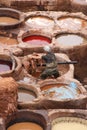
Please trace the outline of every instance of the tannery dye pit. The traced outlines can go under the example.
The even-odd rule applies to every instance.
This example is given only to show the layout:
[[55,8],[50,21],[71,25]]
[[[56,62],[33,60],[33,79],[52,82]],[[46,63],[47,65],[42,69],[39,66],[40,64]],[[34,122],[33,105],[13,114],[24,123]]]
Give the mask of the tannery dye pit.
[[[86,130],[87,128],[87,72],[86,67],[87,69],[87,4],[82,4],[87,2],[86,1],[68,0],[45,0],[41,1],[31,0],[19,0],[21,1],[15,0],[0,0],[0,130],[36,130],[78,130],[76,129]],[[18,11],[20,10],[26,10],[26,12]]]
[[54,22],[51,18],[42,16],[38,16],[36,17],[32,17],[30,18],[26,21],[30,27],[30,24],[33,29],[34,27],[37,28],[44,28],[42,29],[46,28],[51,29],[54,27]]
[[64,130],[71,130],[69,129],[78,130],[86,130],[87,128],[87,120],[81,119],[81,118],[67,117],[63,117],[55,119],[52,123],[52,130],[59,130],[57,129]]
[[27,36],[29,37],[25,37],[23,40],[23,42],[24,42],[32,46],[33,44],[34,46],[41,45],[42,46],[47,45],[51,43],[51,40],[49,38],[42,36]]
[[8,17],[3,17],[5,16],[1,17],[0,15],[0,25],[6,25],[15,24],[19,22],[20,21],[14,18]]
[[12,62],[3,60],[0,60],[0,73],[4,73],[12,69]]
[[84,43],[85,43],[86,45],[87,41],[84,37],[74,34],[63,34],[59,36],[56,38],[56,43],[60,46],[70,48],[68,47],[78,46]]
[[27,90],[23,89],[18,89],[18,102],[26,102],[33,101],[36,97],[35,93],[32,91]]
[[11,45],[18,44],[18,41],[14,38],[7,37],[1,36],[0,37],[0,44],[7,45]]
[[61,98],[61,100],[66,99],[72,99],[78,97],[79,93],[80,95],[80,90],[79,90],[77,85],[76,84],[72,82],[71,84],[67,85],[62,84],[58,85],[60,84],[50,85],[42,87],[41,88],[43,95],[49,98],[49,97],[56,100],[60,100]]
[[28,129],[32,130],[36,130],[34,129],[39,130],[43,130],[43,128],[39,125],[35,123],[29,122],[24,122],[20,123],[17,123],[13,125],[6,129],[9,130],[30,130]]
[[[65,17],[62,17],[58,19],[57,23],[60,28],[64,29],[73,30],[74,31],[79,30],[87,26],[87,24],[86,20],[78,18],[72,17],[67,17],[69,16]],[[69,27],[69,25],[70,25],[70,26]]]

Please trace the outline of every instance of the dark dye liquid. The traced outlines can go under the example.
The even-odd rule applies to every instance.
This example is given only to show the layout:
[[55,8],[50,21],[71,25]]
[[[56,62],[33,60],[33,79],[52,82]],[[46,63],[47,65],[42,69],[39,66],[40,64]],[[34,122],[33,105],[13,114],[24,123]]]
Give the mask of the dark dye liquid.
[[36,97],[35,93],[31,91],[22,89],[19,89],[18,92],[18,101],[21,102],[26,102],[33,101]]
[[11,70],[12,68],[12,62],[3,60],[0,60],[0,73],[6,72]]
[[51,43],[51,40],[49,38],[42,36],[27,36],[29,37],[25,37],[23,40],[23,42],[25,42],[31,45],[47,45]]

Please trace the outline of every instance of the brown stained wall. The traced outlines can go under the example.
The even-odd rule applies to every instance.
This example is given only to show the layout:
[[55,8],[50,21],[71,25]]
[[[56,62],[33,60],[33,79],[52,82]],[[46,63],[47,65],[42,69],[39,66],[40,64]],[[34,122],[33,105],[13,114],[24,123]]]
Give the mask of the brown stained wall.
[[10,115],[16,111],[17,107],[17,83],[13,80],[15,79],[9,78],[0,78],[0,117],[4,117],[2,118],[6,119],[6,117]]
[[0,7],[9,7],[17,9],[25,12],[32,11],[62,11],[77,12],[84,12],[82,13],[87,14],[87,2],[83,1],[75,0],[0,0]]
[[[84,82],[87,77],[87,47],[85,44],[82,48],[82,46],[78,47],[73,48],[75,49],[71,49],[67,52],[64,53],[67,53],[71,60],[77,60],[78,62],[75,66],[75,72],[74,70],[75,74],[75,78],[77,78],[81,83],[85,83]],[[87,84],[87,81],[86,82]]]
[[67,10],[65,11],[70,11],[71,10],[70,5],[70,0],[1,0],[0,3],[1,6],[3,6],[15,8],[17,9],[25,12],[30,11],[39,11],[42,10],[40,11],[54,10],[59,11],[59,10],[63,11]]
[[74,12],[84,12],[82,13],[87,14],[87,4],[86,0],[81,0],[83,1],[79,0],[81,1],[77,0],[71,0],[71,11]]

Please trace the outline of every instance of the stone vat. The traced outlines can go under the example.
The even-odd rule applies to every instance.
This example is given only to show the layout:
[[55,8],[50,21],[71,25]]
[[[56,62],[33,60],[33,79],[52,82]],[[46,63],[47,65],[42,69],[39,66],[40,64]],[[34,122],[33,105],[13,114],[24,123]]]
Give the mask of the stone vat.
[[[81,108],[82,109],[86,108],[86,104],[87,100],[86,91],[80,82],[74,79],[63,79],[65,78],[61,79],[60,81],[60,79],[57,81],[53,80],[55,81],[51,80],[45,81],[44,82],[40,84],[40,88],[44,97],[42,101],[45,109],[49,109],[51,108],[54,109],[52,108],[56,109],[54,108],[58,109],[60,108],[61,109],[66,108],[71,109],[69,108],[73,109],[77,109]],[[70,90],[68,91],[68,93],[66,92],[67,90],[64,89],[64,85],[65,87],[66,85],[66,89]],[[73,92],[69,92],[70,91],[71,91]],[[66,95],[69,94],[70,94],[70,95]],[[72,95],[73,95],[73,97],[71,96]],[[71,93],[73,94],[71,94],[69,93]],[[71,90],[72,89],[74,90]]]
[[[24,21],[24,14],[19,11],[9,8],[0,8],[0,29],[13,29],[20,26]],[[3,21],[4,21],[4,22],[3,23]]]
[[[39,110],[30,111],[32,110],[20,110],[18,111],[8,118],[5,122],[6,125],[5,126],[6,130],[10,128],[9,127],[15,124],[16,123],[20,123],[24,122],[27,123],[25,122],[30,123],[34,123],[40,126],[42,126],[40,127],[44,130],[50,130],[49,122],[47,112],[46,112],[42,110],[37,111]],[[26,126],[25,127],[26,129]]]

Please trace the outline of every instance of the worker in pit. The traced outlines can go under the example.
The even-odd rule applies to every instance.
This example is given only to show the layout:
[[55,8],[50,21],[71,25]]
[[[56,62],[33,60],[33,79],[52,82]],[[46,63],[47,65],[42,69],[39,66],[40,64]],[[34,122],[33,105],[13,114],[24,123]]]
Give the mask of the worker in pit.
[[44,50],[46,53],[46,54],[42,56],[42,60],[46,63],[46,67],[44,71],[41,73],[40,78],[44,80],[45,79],[47,79],[45,78],[52,76],[50,77],[54,76],[54,78],[60,77],[59,76],[59,74],[57,66],[57,60],[55,55],[52,51],[52,50],[49,46],[45,45],[47,46],[44,46]]

